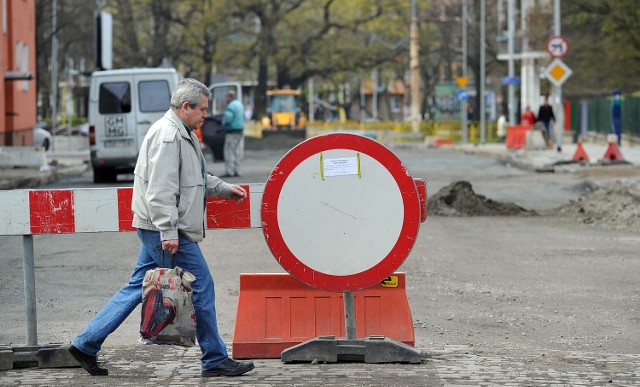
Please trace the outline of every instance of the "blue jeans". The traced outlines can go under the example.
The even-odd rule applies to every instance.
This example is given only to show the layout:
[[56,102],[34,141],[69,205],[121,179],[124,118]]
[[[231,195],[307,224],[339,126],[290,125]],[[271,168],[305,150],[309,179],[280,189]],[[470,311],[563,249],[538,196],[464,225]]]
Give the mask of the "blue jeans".
[[549,143],[553,143],[553,139],[551,137],[551,128],[550,121],[542,121],[543,126],[544,126],[547,139]]
[[[83,352],[89,355],[95,355],[99,352],[104,341],[130,314],[142,301],[142,284],[145,273],[149,270],[160,266],[162,262],[162,252],[160,236],[159,232],[137,229],[138,237],[142,241],[137,262],[128,284],[123,287],[113,296],[96,316],[89,322],[84,331],[73,340],[73,345]],[[203,370],[209,369],[219,364],[228,357],[226,347],[218,332],[215,305],[214,281],[207,264],[198,244],[189,240],[180,233],[178,251],[175,257],[175,264],[192,273],[197,279],[192,283],[193,295],[193,302],[197,321],[196,337],[202,352],[201,362]],[[170,255],[165,252],[165,267],[171,266]]]

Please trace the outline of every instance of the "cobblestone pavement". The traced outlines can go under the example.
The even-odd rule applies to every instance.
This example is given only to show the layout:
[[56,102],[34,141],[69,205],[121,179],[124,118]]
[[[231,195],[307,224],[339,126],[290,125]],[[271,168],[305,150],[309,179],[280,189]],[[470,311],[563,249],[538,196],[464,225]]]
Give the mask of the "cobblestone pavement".
[[481,349],[468,346],[450,346],[437,350],[424,350],[422,364],[369,364],[358,362],[321,363],[315,364],[304,363],[286,364],[277,359],[255,359],[256,369],[244,376],[232,378],[200,378],[199,349],[162,346],[137,346],[117,346],[104,348],[99,360],[110,372],[109,376],[91,376],[79,368],[47,369],[30,368],[9,370],[0,372],[0,386],[62,385],[87,386],[154,386],[185,385],[306,386],[474,386],[504,385],[509,386],[546,386],[550,385],[591,386],[613,385],[618,386],[640,385],[640,355],[618,354],[597,354],[585,352],[562,352],[558,351],[528,352],[509,349]]

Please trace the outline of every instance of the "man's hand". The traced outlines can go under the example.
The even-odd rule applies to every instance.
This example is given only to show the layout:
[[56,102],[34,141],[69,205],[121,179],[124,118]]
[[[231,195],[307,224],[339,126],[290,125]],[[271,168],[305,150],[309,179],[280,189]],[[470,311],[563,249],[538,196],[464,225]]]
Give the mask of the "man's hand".
[[177,240],[166,240],[162,241],[162,248],[163,250],[168,252],[172,255],[174,255],[177,253],[179,244],[179,240],[175,239]]
[[236,202],[240,203],[241,202],[246,198],[247,194],[246,190],[242,187],[238,185],[233,185],[231,189],[231,199],[236,200]]

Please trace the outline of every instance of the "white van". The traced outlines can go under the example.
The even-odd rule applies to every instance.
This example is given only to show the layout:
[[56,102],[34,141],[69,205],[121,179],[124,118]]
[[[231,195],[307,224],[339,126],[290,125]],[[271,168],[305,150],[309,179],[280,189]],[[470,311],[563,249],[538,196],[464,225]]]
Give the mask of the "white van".
[[90,126],[89,131],[91,151],[91,161],[94,174],[94,182],[98,183],[115,181],[118,173],[129,173],[133,171],[142,141],[150,126],[169,109],[171,95],[179,79],[178,73],[172,68],[132,68],[103,71],[97,71],[92,74],[90,87],[88,116]]

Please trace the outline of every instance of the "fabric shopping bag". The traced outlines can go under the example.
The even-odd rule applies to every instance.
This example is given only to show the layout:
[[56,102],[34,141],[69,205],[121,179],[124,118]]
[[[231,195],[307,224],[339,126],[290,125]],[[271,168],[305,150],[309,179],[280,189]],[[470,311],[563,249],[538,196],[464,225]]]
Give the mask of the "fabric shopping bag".
[[196,324],[194,306],[193,308],[191,283],[195,280],[195,275],[174,265],[172,260],[172,268],[161,267],[147,271],[142,284],[142,305],[140,331],[140,342],[144,344],[159,344],[176,345],[189,347],[195,345]]

